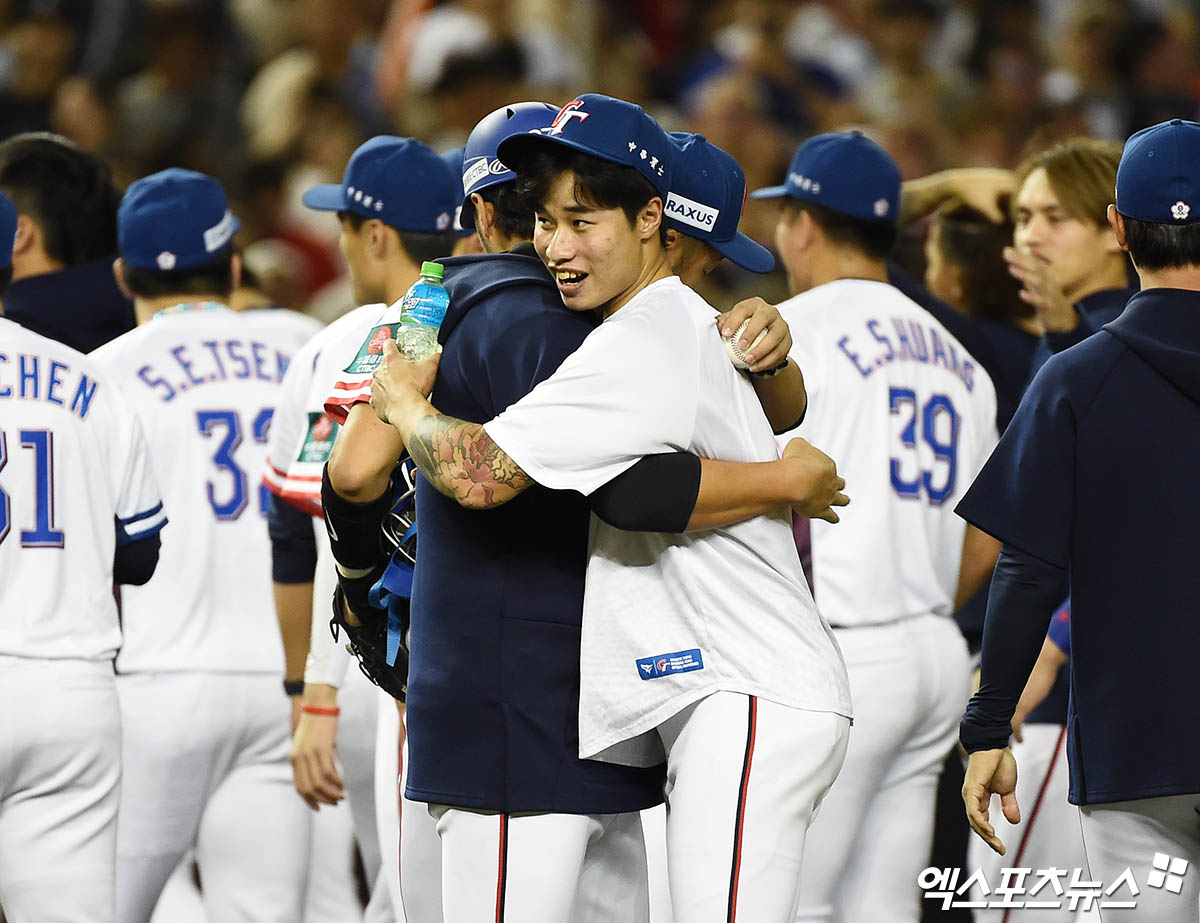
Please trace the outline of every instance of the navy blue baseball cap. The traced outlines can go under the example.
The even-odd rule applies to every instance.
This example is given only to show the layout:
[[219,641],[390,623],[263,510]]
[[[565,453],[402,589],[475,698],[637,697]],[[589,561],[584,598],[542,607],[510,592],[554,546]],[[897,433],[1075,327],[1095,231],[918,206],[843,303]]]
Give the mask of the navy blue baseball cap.
[[511,136],[498,145],[497,154],[505,164],[519,163],[521,148],[532,143],[557,143],[610,162],[631,167],[648,179],[665,201],[670,187],[674,147],[663,130],[641,107],[629,102],[600,94],[583,94],[560,108],[548,126],[524,134]]
[[776,266],[774,256],[765,248],[737,230],[743,210],[747,192],[744,173],[733,157],[698,134],[672,131],[668,136],[678,146],[674,158],[672,186],[664,206],[666,224],[679,232],[707,242],[722,255],[741,267],[753,272],[768,272]]
[[119,250],[124,262],[137,268],[167,272],[200,266],[231,250],[233,239],[241,224],[230,212],[225,191],[216,180],[204,174],[179,168],[170,168],[139,179],[130,185],[121,202],[117,217]]
[[12,261],[12,254],[18,222],[18,212],[14,205],[7,196],[0,192],[0,269],[4,269],[10,266]]
[[446,232],[452,228],[455,209],[459,202],[458,179],[452,168],[429,147],[415,139],[381,135],[369,140],[357,148],[347,164],[342,183],[317,185],[307,190],[302,197],[303,204],[315,210],[352,212],[367,218],[376,218],[399,230],[432,233]]
[[[465,147],[459,147],[438,155],[451,170],[455,178],[462,175]],[[451,227],[459,237],[466,237],[474,233],[473,227],[465,228],[461,221],[462,206],[456,206]]]
[[474,228],[474,208],[470,201],[470,194],[515,179],[517,175],[498,158],[497,151],[501,142],[514,135],[526,133],[548,127],[559,111],[558,107],[544,102],[521,102],[502,107],[485,116],[474,128],[467,140],[461,170],[463,197],[461,219],[464,228]]
[[1117,171],[1115,199],[1116,210],[1124,216],[1141,221],[1164,224],[1189,224],[1200,220],[1200,123],[1174,119],[1138,131],[1127,140]]
[[894,160],[878,145],[858,131],[845,133],[831,133],[814,136],[800,146],[794,155],[784,184],[757,190],[750,195],[756,199],[788,197],[814,202],[833,211],[866,221],[879,222],[896,222],[899,211],[901,173]]

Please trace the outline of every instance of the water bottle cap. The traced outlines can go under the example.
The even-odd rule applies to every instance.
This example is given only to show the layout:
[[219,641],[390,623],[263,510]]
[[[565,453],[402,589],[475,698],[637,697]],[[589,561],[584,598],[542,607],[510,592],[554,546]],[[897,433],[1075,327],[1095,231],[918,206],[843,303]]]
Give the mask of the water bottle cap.
[[444,267],[439,263],[431,261],[424,261],[421,266],[420,273],[421,276],[428,276],[440,281],[444,278]]

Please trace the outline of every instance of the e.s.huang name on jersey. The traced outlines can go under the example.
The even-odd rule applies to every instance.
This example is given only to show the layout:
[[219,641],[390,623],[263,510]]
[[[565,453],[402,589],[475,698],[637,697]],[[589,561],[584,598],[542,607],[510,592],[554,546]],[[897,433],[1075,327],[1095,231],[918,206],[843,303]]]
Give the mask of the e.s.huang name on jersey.
[[848,332],[837,341],[838,348],[864,378],[894,362],[915,362],[942,368],[959,378],[969,392],[973,391],[975,364],[968,354],[935,329],[909,319],[893,317],[883,321],[872,319],[865,321],[865,331]]
[[288,357],[262,342],[230,339],[203,341],[201,350],[193,350],[189,345],[179,345],[166,350],[165,365],[143,365],[137,372],[138,377],[148,386],[159,391],[160,401],[170,402],[181,392],[215,382],[252,379],[273,382],[280,382],[290,361]]
[[30,354],[0,354],[0,400],[32,400],[45,402],[68,409],[82,420],[86,419],[90,407],[100,384],[83,371],[73,371],[70,365],[56,359]]

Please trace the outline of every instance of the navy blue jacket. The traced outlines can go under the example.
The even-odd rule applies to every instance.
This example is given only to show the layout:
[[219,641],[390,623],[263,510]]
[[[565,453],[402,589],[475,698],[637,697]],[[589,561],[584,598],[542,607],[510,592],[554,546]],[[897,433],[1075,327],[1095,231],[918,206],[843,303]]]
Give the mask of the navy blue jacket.
[[[533,486],[505,506],[485,512],[467,511],[420,479],[416,490],[420,536],[412,598],[407,719],[410,760],[407,793],[414,800],[483,810],[600,814],[638,810],[662,802],[664,767],[640,769],[577,759],[580,637],[589,523],[589,509],[581,495]],[[485,422],[529,392],[579,346],[594,326],[590,317],[566,310],[549,275],[535,256],[502,254],[443,259],[450,308],[439,335],[444,348],[433,395],[439,411],[473,422]]]
[[68,267],[59,271],[25,278],[12,282],[3,296],[4,315],[24,327],[85,353],[89,352],[137,326],[133,306],[120,291],[114,279],[111,259]]
[[[1200,541],[1200,493],[1195,480],[1200,448],[1200,292],[1152,288],[1133,296],[1123,314],[1094,336],[1052,358],[1038,373],[1000,444],[957,509],[964,518],[1024,554],[1070,572],[1072,673],[1068,734],[1072,803],[1090,804],[1200,792],[1200,693],[1195,683],[1195,651],[1200,648],[1200,619],[1196,615],[1200,576],[1195,560]],[[987,686],[989,657],[1000,657],[1032,667],[1049,622],[1049,613],[1015,607],[989,611],[984,654],[984,682]],[[988,713],[986,700],[973,701],[963,722],[964,737],[1011,717]],[[1016,702],[1021,678],[995,691],[995,699]]]
[[1118,318],[1131,297],[1137,292],[1137,288],[1115,288],[1099,290],[1079,300],[1075,305],[1079,318],[1075,328],[1061,333],[1047,333],[1040,340],[1034,352],[1028,376],[1029,381],[1052,355],[1059,353],[1079,343],[1099,330],[1106,324]]

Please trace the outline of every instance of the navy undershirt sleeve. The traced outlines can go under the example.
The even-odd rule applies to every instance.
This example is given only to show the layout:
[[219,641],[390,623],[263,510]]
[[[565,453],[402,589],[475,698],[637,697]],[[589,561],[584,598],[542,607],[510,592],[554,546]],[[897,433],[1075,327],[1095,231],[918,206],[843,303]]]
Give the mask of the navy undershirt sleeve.
[[[113,573],[113,583],[120,585],[142,586],[149,581],[157,566],[161,544],[159,534],[156,530],[150,535],[130,541],[118,541],[114,550]],[[118,521],[117,526],[118,537],[123,535],[123,531]]]
[[282,584],[302,584],[312,582],[316,568],[317,555],[316,540],[311,516],[272,494],[269,499],[268,512],[268,530],[272,547],[272,574],[274,582]]
[[682,452],[647,455],[626,471],[592,493],[588,498],[589,504],[598,517],[613,527],[627,531],[678,533],[685,531],[698,497],[701,475],[701,459],[694,454]]
[[966,752],[1007,747],[1011,732],[1011,722],[1017,703],[1040,652],[1053,611],[1062,598],[1064,569],[1027,554],[1010,545],[1004,545],[998,560],[991,583],[983,636],[980,689],[971,699],[960,725],[960,740]]

